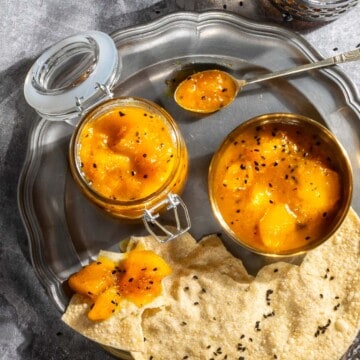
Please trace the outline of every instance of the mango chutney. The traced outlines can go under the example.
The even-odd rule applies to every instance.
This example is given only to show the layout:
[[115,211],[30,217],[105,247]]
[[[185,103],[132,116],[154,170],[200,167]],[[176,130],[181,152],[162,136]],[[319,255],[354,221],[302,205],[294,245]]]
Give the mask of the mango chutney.
[[351,170],[338,164],[338,154],[329,139],[321,134],[318,123],[314,128],[314,121],[298,122],[285,116],[284,122],[278,119],[260,122],[252,121],[236,129],[229,135],[213,158],[210,168],[209,179],[209,191],[214,213],[231,236],[253,251],[268,254],[289,254],[310,248],[322,241],[335,226],[339,224],[349,205],[351,194],[351,173],[349,180],[348,174]]
[[237,88],[235,83],[229,75],[224,72],[216,70],[206,70],[189,76],[179,84],[174,95],[176,103],[185,109],[201,113],[210,113],[216,111],[232,102],[237,92]]
[[97,260],[84,267],[78,272],[72,275],[69,279],[69,285],[72,290],[94,301],[88,314],[89,319],[95,321],[100,321],[105,320],[121,309],[123,300],[127,300],[141,307],[151,302],[162,293],[162,279],[171,274],[172,270],[163,258],[152,251],[148,250],[135,249],[124,254],[121,260],[117,261],[113,261],[105,256],[99,256]]
[[130,98],[118,98],[104,103],[90,112],[79,126],[74,137],[70,151],[70,160],[73,176],[84,192],[90,199],[116,216],[130,219],[141,217],[144,209],[150,208],[160,201],[164,199],[169,192],[179,193],[182,189],[186,179],[188,164],[186,146],[176,124],[166,111],[151,102],[142,99]]

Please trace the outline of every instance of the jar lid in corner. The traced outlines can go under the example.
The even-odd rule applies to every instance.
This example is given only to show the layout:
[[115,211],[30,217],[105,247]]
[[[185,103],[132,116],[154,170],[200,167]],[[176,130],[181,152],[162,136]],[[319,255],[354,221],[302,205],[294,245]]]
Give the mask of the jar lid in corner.
[[50,120],[72,120],[103,99],[112,97],[111,89],[115,86],[121,71],[121,60],[118,54],[114,41],[109,35],[98,31],[88,31],[64,39],[50,47],[38,58],[29,71],[25,80],[24,93],[26,100],[41,116]]

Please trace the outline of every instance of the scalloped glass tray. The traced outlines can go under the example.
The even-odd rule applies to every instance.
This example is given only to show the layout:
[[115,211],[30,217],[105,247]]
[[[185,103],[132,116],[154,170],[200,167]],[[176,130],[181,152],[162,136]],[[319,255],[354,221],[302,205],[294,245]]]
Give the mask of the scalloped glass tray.
[[[123,70],[115,91],[115,96],[138,96],[152,100],[167,110],[179,124],[188,146],[190,161],[189,178],[182,197],[188,207],[192,222],[191,234],[198,239],[207,234],[221,231],[211,212],[207,192],[207,172],[211,156],[227,133],[243,121],[263,113],[280,112],[300,113],[322,122],[332,130],[348,152],[354,173],[354,195],[352,205],[356,212],[360,214],[360,101],[355,87],[338,67],[314,71],[284,79],[273,80],[245,89],[232,105],[214,114],[206,116],[189,113],[177,106],[171,95],[173,85],[190,70],[200,70],[212,67],[225,69],[231,73],[240,77],[250,78],[266,71],[283,69],[322,58],[316,50],[300,36],[277,26],[254,22],[229,13],[217,11],[199,13],[184,12],[171,14],[148,24],[118,31],[112,34],[123,63]],[[142,235],[146,232],[141,224],[126,224],[107,215],[86,200],[74,183],[69,172],[67,158],[68,146],[73,126],[65,122],[51,122],[35,116],[30,136],[27,155],[19,182],[18,201],[22,219],[28,235],[32,262],[39,279],[60,311],[64,311],[69,299],[69,292],[65,285],[65,280],[98,253],[100,249],[117,250],[120,241],[132,235]],[[264,259],[233,246],[232,242],[223,235],[224,242],[235,255],[241,258],[249,271],[253,273],[264,264]]]

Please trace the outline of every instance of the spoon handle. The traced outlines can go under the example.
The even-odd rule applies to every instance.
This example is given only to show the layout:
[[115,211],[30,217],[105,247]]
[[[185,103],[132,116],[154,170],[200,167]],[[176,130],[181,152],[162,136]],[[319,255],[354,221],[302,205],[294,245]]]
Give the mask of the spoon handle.
[[326,67],[341,63],[349,62],[354,61],[360,60],[360,49],[356,49],[351,51],[350,51],[319,61],[295,67],[290,69],[273,72],[257,78],[252,80],[246,80],[246,82],[241,84],[243,86],[255,83],[280,77],[299,73],[307,71],[314,69]]

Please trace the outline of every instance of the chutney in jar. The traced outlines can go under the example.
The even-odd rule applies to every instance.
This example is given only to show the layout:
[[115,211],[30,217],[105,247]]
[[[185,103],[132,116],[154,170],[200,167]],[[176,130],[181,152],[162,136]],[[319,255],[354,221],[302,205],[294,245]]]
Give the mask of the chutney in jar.
[[166,111],[150,101],[136,98],[118,98],[104,103],[90,112],[80,124],[73,138],[70,153],[70,166],[74,177],[80,187],[89,198],[102,207],[116,216],[128,218],[141,218],[144,209],[148,209],[164,199],[169,192],[178,193],[182,190],[187,175],[188,163],[186,145],[176,124]]

